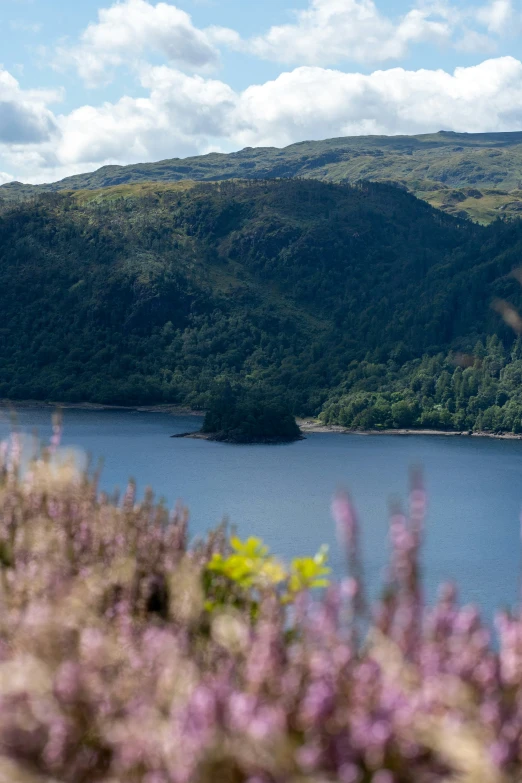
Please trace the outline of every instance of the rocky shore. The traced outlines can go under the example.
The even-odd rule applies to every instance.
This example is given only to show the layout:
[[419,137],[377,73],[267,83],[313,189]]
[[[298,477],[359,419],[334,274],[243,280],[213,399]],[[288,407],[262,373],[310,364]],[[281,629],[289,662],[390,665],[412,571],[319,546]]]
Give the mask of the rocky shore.
[[327,425],[317,420],[309,419],[296,419],[301,430],[306,433],[334,433],[366,436],[379,435],[399,435],[406,436],[411,435],[434,436],[463,437],[482,437],[498,439],[522,439],[522,434],[506,433],[498,433],[479,431],[475,432],[471,431],[448,431],[428,429],[415,429],[411,428],[403,429],[382,429],[356,430],[343,427],[339,425]]
[[237,445],[261,444],[268,445],[275,445],[289,443],[305,439],[304,435],[294,438],[276,437],[268,438],[236,439],[224,437],[218,433],[208,433],[200,431],[191,432],[175,434],[170,436],[172,438],[184,438],[199,439],[211,441],[236,444]]

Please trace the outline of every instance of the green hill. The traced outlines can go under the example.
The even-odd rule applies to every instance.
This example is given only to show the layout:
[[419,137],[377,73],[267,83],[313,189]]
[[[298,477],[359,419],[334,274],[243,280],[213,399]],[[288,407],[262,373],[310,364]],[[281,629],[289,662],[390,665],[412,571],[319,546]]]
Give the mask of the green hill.
[[[35,200],[5,205],[0,210],[0,397],[128,404],[169,402],[207,407],[217,382],[224,380],[265,390],[265,397],[285,401],[297,415],[317,415],[351,426],[423,425],[517,429],[521,425],[522,349],[491,304],[494,297],[522,306],[518,283],[510,274],[522,257],[522,222],[498,222],[487,228],[447,216],[395,186],[365,183],[354,187],[295,180],[130,185],[42,196]],[[474,356],[461,363],[456,351]]]
[[457,216],[467,215],[481,222],[489,222],[501,214],[518,214],[522,209],[522,132],[474,134],[442,132],[415,136],[363,136],[301,142],[282,149],[272,148],[249,148],[230,154],[213,153],[196,157],[124,166],[106,166],[94,172],[73,176],[52,184],[33,186],[11,183],[0,187],[0,197],[7,200],[23,198],[43,192],[103,188],[117,185],[148,182],[173,182],[183,180],[205,181],[233,179],[263,179],[281,177],[313,178],[336,183],[352,183],[362,180],[397,182],[433,205]]

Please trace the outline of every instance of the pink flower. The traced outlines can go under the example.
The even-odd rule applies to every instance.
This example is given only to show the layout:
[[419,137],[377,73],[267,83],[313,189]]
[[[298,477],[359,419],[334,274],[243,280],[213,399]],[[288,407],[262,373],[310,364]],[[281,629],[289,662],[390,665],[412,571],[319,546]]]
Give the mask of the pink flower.
[[334,498],[331,505],[331,510],[332,516],[337,526],[337,531],[339,540],[342,545],[351,545],[355,536],[357,523],[355,512],[348,495],[344,492],[338,492]]
[[69,660],[63,663],[58,670],[55,677],[54,686],[54,691],[58,699],[65,704],[72,704],[77,698],[81,689],[81,668],[78,663]]
[[380,770],[372,776],[371,783],[394,783],[394,777],[392,773],[388,770]]

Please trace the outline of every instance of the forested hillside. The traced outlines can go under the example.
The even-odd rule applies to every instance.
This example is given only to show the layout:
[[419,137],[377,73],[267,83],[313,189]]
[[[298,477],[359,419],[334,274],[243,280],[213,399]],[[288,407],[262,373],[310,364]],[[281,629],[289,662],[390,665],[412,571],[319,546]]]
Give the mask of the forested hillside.
[[267,395],[288,402],[296,415],[319,414],[349,426],[428,425],[450,427],[520,428],[522,405],[518,391],[522,377],[522,352],[512,331],[490,304],[495,298],[521,305],[520,284],[510,274],[522,257],[522,224],[516,221],[482,227],[447,216],[395,187],[376,184],[347,187],[293,179],[255,182],[131,186],[65,194],[46,194],[35,200],[4,206],[0,214],[0,396],[15,399],[42,399],[130,404],[170,402],[206,407],[219,380],[264,388]]
[[396,182],[424,200],[450,214],[469,217],[483,223],[490,222],[500,215],[518,215],[522,209],[522,132],[473,134],[442,132],[415,136],[363,136],[301,142],[285,148],[249,148],[230,154],[215,153],[184,159],[176,158],[157,162],[118,166],[106,166],[94,172],[72,176],[55,183],[34,186],[11,183],[0,187],[0,198],[6,200],[20,199],[43,192],[103,188],[123,184],[153,182],[174,182],[184,180],[204,181],[233,179],[310,178],[337,183],[354,183],[362,180]]

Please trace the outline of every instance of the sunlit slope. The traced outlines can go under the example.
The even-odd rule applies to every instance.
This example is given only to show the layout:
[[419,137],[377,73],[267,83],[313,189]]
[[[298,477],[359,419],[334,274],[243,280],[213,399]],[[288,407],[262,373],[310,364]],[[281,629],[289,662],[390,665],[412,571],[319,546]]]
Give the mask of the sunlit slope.
[[208,181],[236,178],[257,179],[284,177],[312,178],[338,183],[364,180],[397,182],[425,200],[451,214],[466,214],[481,222],[489,222],[497,216],[505,214],[516,215],[521,208],[522,172],[522,133],[461,134],[449,132],[415,136],[363,136],[297,143],[283,149],[271,148],[249,148],[230,154],[213,153],[201,156],[125,166],[107,166],[93,172],[67,178],[59,182],[41,186],[30,186],[12,183],[0,187],[0,196],[6,199],[21,198],[38,192],[83,189],[96,189],[129,183],[166,182],[185,180]]

